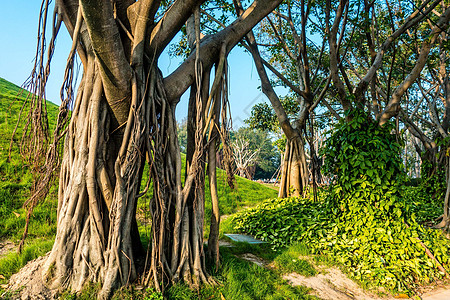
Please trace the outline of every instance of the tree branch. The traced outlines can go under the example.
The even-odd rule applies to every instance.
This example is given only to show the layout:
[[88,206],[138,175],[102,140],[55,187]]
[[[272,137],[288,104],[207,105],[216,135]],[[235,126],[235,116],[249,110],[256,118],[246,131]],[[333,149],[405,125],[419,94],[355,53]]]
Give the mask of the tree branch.
[[441,2],[441,0],[434,0],[428,8],[423,12],[423,10],[432,0],[427,0],[414,12],[407,18],[404,24],[389,36],[386,40],[382,45],[380,49],[377,53],[373,62],[370,68],[367,72],[365,76],[360,81],[355,89],[354,93],[355,97],[359,97],[366,91],[369,84],[375,75],[377,70],[380,68],[384,54],[394,41],[402,34],[410,28],[424,19],[429,12]]
[[176,0],[154,27],[149,38],[148,53],[149,57],[158,57],[173,38],[176,35],[187,20],[193,13],[193,9],[206,1],[204,0]]
[[329,49],[330,61],[330,72],[333,83],[337,90],[339,99],[345,111],[346,110],[352,109],[352,105],[348,98],[346,93],[344,84],[340,78],[339,74],[338,61],[339,63],[338,53],[339,49],[338,48],[337,35],[339,27],[344,11],[345,7],[347,6],[348,0],[340,0],[338,8],[336,14],[335,19],[331,28],[329,26],[331,7],[331,0],[326,0],[326,30],[328,34]]
[[[200,61],[205,69],[211,66],[217,59],[223,44],[226,45],[227,54],[241,39],[247,33],[261,20],[281,3],[281,0],[255,0],[249,8],[238,18],[231,24],[224,29],[215,34],[204,37],[200,46]],[[191,54],[175,71],[164,79],[164,83],[169,101],[173,103],[177,103],[180,97],[194,81],[194,70],[195,54]]]
[[119,125],[124,123],[128,117],[131,88],[129,82],[131,81],[132,71],[128,61],[125,56],[120,36],[113,14],[111,2],[98,0],[80,0],[83,14],[88,30],[94,52],[97,59],[101,74],[106,97],[116,119]]
[[388,120],[398,112],[401,98],[406,91],[413,83],[419,76],[427,60],[432,45],[436,40],[440,33],[448,28],[450,17],[450,6],[441,16],[437,23],[434,27],[428,39],[423,41],[419,56],[415,65],[413,69],[406,79],[398,86],[394,92],[390,101],[381,114],[379,121],[379,125],[384,125]]
[[[258,73],[261,80],[261,85],[263,93],[267,96],[272,105],[273,109],[274,109],[281,127],[288,139],[291,139],[298,136],[298,132],[294,130],[284,109],[278,97],[271,84],[264,67],[256,42],[254,35],[251,30],[247,35],[246,39],[248,44]],[[243,13],[241,4],[239,0],[234,1],[237,14],[241,14]]]

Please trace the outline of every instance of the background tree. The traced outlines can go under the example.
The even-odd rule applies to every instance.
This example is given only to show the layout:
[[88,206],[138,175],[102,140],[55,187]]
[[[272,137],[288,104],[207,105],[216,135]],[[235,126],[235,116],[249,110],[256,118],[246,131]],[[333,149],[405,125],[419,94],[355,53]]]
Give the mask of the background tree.
[[[445,78],[445,72],[439,71],[440,76],[434,70],[440,67],[437,58],[442,51],[441,41],[446,38],[446,31],[449,24],[450,12],[447,1],[410,2],[404,5],[393,5],[388,1],[384,4],[366,1],[355,6],[353,1],[340,1],[336,11],[331,1],[325,2],[325,23],[329,46],[330,70],[336,95],[345,111],[356,109],[369,111],[381,127],[393,117],[397,118],[396,130],[399,134],[400,122],[417,138],[421,141],[426,154],[421,156],[430,162],[431,170],[436,170],[436,140],[425,135],[417,124],[409,116],[429,123],[445,136],[445,130],[438,125],[439,121],[429,122],[428,117],[422,118],[418,112],[422,103],[429,103],[427,110],[433,120],[437,120],[435,103],[430,95],[433,91],[433,82],[439,82],[437,78]],[[442,79],[434,92],[434,96],[446,94],[441,92],[444,88]],[[412,110],[410,116],[404,110]],[[366,55],[370,60],[363,60]]]
[[[242,173],[247,179],[268,179],[274,176],[280,164],[280,155],[279,150],[277,150],[268,132],[256,129],[252,129],[247,127],[242,127],[236,131],[231,133],[231,139],[233,146],[233,151],[238,173]],[[241,162],[244,156],[251,159],[250,162],[245,163]],[[244,152],[242,148],[246,149]]]
[[[306,123],[310,114],[324,97],[328,87],[330,80],[324,72],[322,55],[318,55],[314,65],[310,59],[312,53],[314,53],[315,45],[308,34],[311,24],[310,15],[313,1],[287,1],[281,5],[258,31],[258,36],[262,36],[262,44],[258,44],[253,33],[249,33],[246,38],[246,47],[252,55],[260,78],[263,92],[269,99],[276,114],[279,123],[287,139],[284,158],[282,166],[279,197],[287,197],[292,190],[294,196],[300,195],[308,184],[309,178],[305,150]],[[265,67],[272,71],[283,85],[288,86],[292,91],[299,108],[295,120],[290,120],[266,72]],[[268,48],[269,62],[264,60],[258,49],[262,45]],[[239,1],[235,1],[236,10],[238,14],[242,11]],[[279,66],[284,71],[278,71],[272,64]]]
[[[226,99],[224,91],[223,63],[227,54],[251,28],[278,5],[280,1],[257,0],[250,5],[243,15],[218,32],[200,38],[200,17],[199,6],[203,1],[172,1],[168,3],[157,1],[57,1],[55,6],[52,37],[47,62],[44,61],[45,41],[49,1],[43,0],[36,65],[30,83],[36,87],[37,95],[31,100],[30,121],[24,135],[30,135],[30,148],[42,149],[47,131],[44,100],[45,86],[55,39],[63,22],[73,39],[62,92],[62,102],[53,139],[46,151],[46,163],[41,169],[33,195],[27,204],[32,207],[47,194],[52,175],[60,165],[57,232],[53,248],[42,270],[42,274],[49,287],[79,291],[87,281],[100,282],[102,287],[98,298],[108,298],[114,290],[135,280],[140,273],[147,272],[145,283],[152,283],[159,291],[168,283],[182,279],[191,284],[210,282],[205,266],[203,247],[204,198],[192,191],[204,192],[204,178],[201,160],[206,150],[205,137],[212,134],[212,129],[226,123]],[[174,112],[181,95],[190,87],[196,101],[190,107],[190,117],[195,119],[195,137],[188,139],[188,145],[195,145],[184,185],[181,182],[181,164]],[[190,18],[194,22],[195,49],[173,73],[164,78],[158,68],[158,59],[162,52]],[[148,258],[142,263],[136,263],[143,254],[136,222],[136,205],[138,197],[147,192],[149,184],[141,188],[141,180],[145,162],[149,165],[153,196],[149,207],[152,217],[152,238]],[[82,61],[83,75],[76,97],[72,88],[75,54]],[[216,64],[216,75],[211,91],[208,83],[210,70]],[[64,139],[63,157],[59,164],[58,143]],[[73,102],[73,112],[68,112]]]
[[187,141],[187,119],[183,119],[182,121],[177,123],[177,134],[179,142],[180,148],[180,150],[182,153],[186,153]]
[[232,147],[234,159],[236,166],[236,172],[240,176],[248,179],[252,179],[253,175],[254,168],[257,160],[257,156],[260,149],[251,149],[248,141],[242,137],[238,137],[232,142]]

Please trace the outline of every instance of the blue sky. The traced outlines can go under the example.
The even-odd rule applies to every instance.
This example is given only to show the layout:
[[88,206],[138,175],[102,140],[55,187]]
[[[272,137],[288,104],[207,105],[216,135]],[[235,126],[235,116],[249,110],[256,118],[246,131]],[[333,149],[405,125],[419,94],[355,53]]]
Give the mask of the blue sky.
[[[36,48],[37,28],[41,0],[17,0],[15,1],[2,1],[0,8],[0,39],[1,43],[0,50],[0,77],[10,81],[20,86],[29,76],[33,65]],[[237,47],[229,54],[230,85],[229,96],[233,119],[233,125],[235,129],[243,125],[243,120],[249,116],[252,106],[258,102],[267,101],[265,97],[258,88],[260,84],[259,79],[250,55]],[[72,41],[63,25],[59,33],[51,68],[51,73],[46,91],[47,99],[59,105],[59,91],[63,80],[65,65]],[[179,59],[163,54],[159,62],[159,66],[165,76],[173,71],[180,63]],[[187,115],[187,97],[183,97],[177,108],[177,120],[181,121]]]

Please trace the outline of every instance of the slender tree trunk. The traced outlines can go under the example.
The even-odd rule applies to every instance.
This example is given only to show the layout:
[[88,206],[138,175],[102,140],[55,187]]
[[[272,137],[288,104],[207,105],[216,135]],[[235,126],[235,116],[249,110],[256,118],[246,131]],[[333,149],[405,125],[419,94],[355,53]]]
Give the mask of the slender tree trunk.
[[[216,166],[217,147],[219,134],[218,129],[219,127],[221,103],[220,99],[221,93],[217,93],[214,96],[214,111],[213,109],[214,116],[211,121],[214,125],[211,129],[208,147],[208,175],[210,190],[212,209],[210,223],[210,231],[208,240],[207,257],[216,265],[216,271],[220,264],[219,241],[219,232],[220,220],[219,201],[217,185]],[[216,76],[222,76],[222,74],[216,74]]]
[[446,191],[444,199],[443,208],[443,212],[442,219],[440,223],[434,226],[436,228],[441,228],[444,230],[448,231],[450,227],[450,158],[449,160],[447,156],[445,159],[446,163]]
[[208,245],[207,254],[210,260],[214,262],[217,269],[220,264],[219,245],[219,239],[218,241],[219,233],[220,218],[219,205],[219,200],[217,190],[216,163],[216,144],[215,140],[210,141],[208,148],[208,175],[211,197],[212,210],[211,214],[210,227],[210,231],[208,241]]

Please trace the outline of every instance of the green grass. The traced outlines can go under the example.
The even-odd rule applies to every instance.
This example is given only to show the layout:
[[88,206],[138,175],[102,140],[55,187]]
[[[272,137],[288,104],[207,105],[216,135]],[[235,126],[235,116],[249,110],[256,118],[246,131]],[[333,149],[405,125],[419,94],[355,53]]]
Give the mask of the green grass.
[[250,253],[261,258],[274,268],[277,274],[285,274],[294,272],[304,276],[313,276],[318,273],[311,262],[315,256],[312,256],[310,249],[305,244],[299,243],[293,244],[286,248],[276,250],[272,249],[272,245],[270,243],[256,244],[251,244],[232,241],[233,247],[222,249],[222,252],[225,251],[237,256],[247,253]]
[[72,293],[68,290],[65,291],[61,294],[57,297],[61,300],[88,300],[97,298],[97,295],[101,288],[100,284],[88,283],[84,285],[83,290],[79,293]]
[[[226,172],[218,168],[217,173],[217,178],[219,202],[219,210],[222,215],[227,215],[232,214],[245,207],[252,207],[264,200],[277,197],[277,191],[271,188],[244,178],[235,175],[235,189],[233,190],[229,187],[226,181]],[[211,199],[209,191],[209,186],[208,179],[206,179],[206,203],[205,210],[209,212],[211,205]]]
[[[267,268],[263,268],[252,263],[239,258],[238,255],[249,252],[259,256],[264,251],[271,252],[270,248],[267,248],[263,245],[247,245],[241,244],[231,248],[221,248],[222,262],[222,268],[214,275],[218,285],[208,286],[204,286],[198,290],[193,290],[186,286],[181,284],[173,286],[168,290],[166,295],[167,299],[213,299],[242,300],[265,299],[316,299],[315,297],[308,295],[308,289],[301,287],[294,287],[288,284],[285,280],[281,279],[277,271]],[[272,256],[277,254],[272,252]]]
[[232,241],[230,238],[229,240],[233,247],[226,247],[225,250],[233,254],[238,256],[247,253],[251,253],[267,262],[273,261],[281,252],[276,250],[272,250],[270,243],[255,244],[251,244],[244,242],[240,242]]
[[309,292],[305,287],[293,287],[279,277],[274,270],[262,268],[252,263],[244,261],[236,257],[224,249],[222,253],[225,262],[222,275],[226,283],[223,289],[223,294],[226,299],[310,299],[314,298],[306,294]]
[[26,241],[23,251],[19,254],[15,251],[5,256],[0,259],[0,273],[5,279],[0,279],[0,284],[5,284],[8,279],[15,273],[17,272],[29,261],[39,257],[50,251],[53,244],[53,239],[35,239],[32,241]]
[[[26,210],[21,207],[29,195],[32,182],[32,177],[25,159],[19,154],[18,143],[21,139],[24,116],[18,128],[14,141],[10,159],[8,159],[11,136],[18,119],[20,109],[27,94],[21,91],[20,87],[0,78],[0,220],[0,241],[7,239],[15,243],[19,242],[24,229],[26,217]],[[4,285],[11,275],[15,273],[29,261],[43,255],[50,250],[53,243],[53,238],[56,231],[56,198],[53,191],[46,201],[34,210],[30,224],[28,237],[23,250],[20,254],[14,251],[0,258],[0,276],[0,283]],[[57,106],[49,102],[47,104],[50,119],[54,121],[57,111]],[[0,294],[4,293],[0,289]]]
[[[14,141],[10,159],[9,156],[9,149],[12,133],[17,123],[19,112],[28,93],[24,92],[17,86],[1,78],[0,79],[0,220],[0,241],[4,239],[9,239],[16,242],[20,239],[24,228],[26,216],[26,211],[21,207],[29,195],[32,182],[32,176],[25,159],[18,151],[18,144],[21,138],[24,119],[26,118],[26,111],[22,117],[22,121],[19,125]],[[42,238],[48,239],[52,238],[56,231],[56,198],[55,191],[52,192],[45,202],[37,207],[33,213],[29,231],[29,239]],[[51,126],[56,118],[56,114],[58,109],[56,105],[49,102],[47,103],[50,125]]]
[[275,267],[282,273],[290,273],[294,272],[304,276],[313,276],[317,274],[317,272],[313,265],[305,258],[311,254],[308,248],[304,244],[298,243],[290,246],[286,249],[278,256],[274,259]]
[[[164,299],[194,300],[198,299],[203,300],[223,299],[232,300],[285,299],[317,299],[313,296],[308,295],[309,289],[300,286],[296,287],[292,286],[279,276],[283,273],[276,269],[264,268],[239,258],[239,255],[246,253],[252,253],[261,257],[269,261],[276,259],[285,253],[273,251],[269,246],[264,244],[258,245],[251,245],[244,243],[238,243],[232,248],[221,247],[222,265],[218,271],[210,270],[216,283],[213,285],[203,285],[196,289],[194,289],[182,283],[171,286],[165,291]],[[129,299],[156,300],[163,299],[162,295],[158,293],[152,288],[148,288],[133,285],[123,288],[115,292],[112,299]],[[66,291],[59,299],[71,300],[90,299],[95,298],[99,289],[98,285],[90,284],[79,294],[72,294]],[[308,265],[306,268],[294,270],[300,274],[311,274],[312,265]],[[301,253],[303,248],[294,248],[287,254],[294,255]]]

